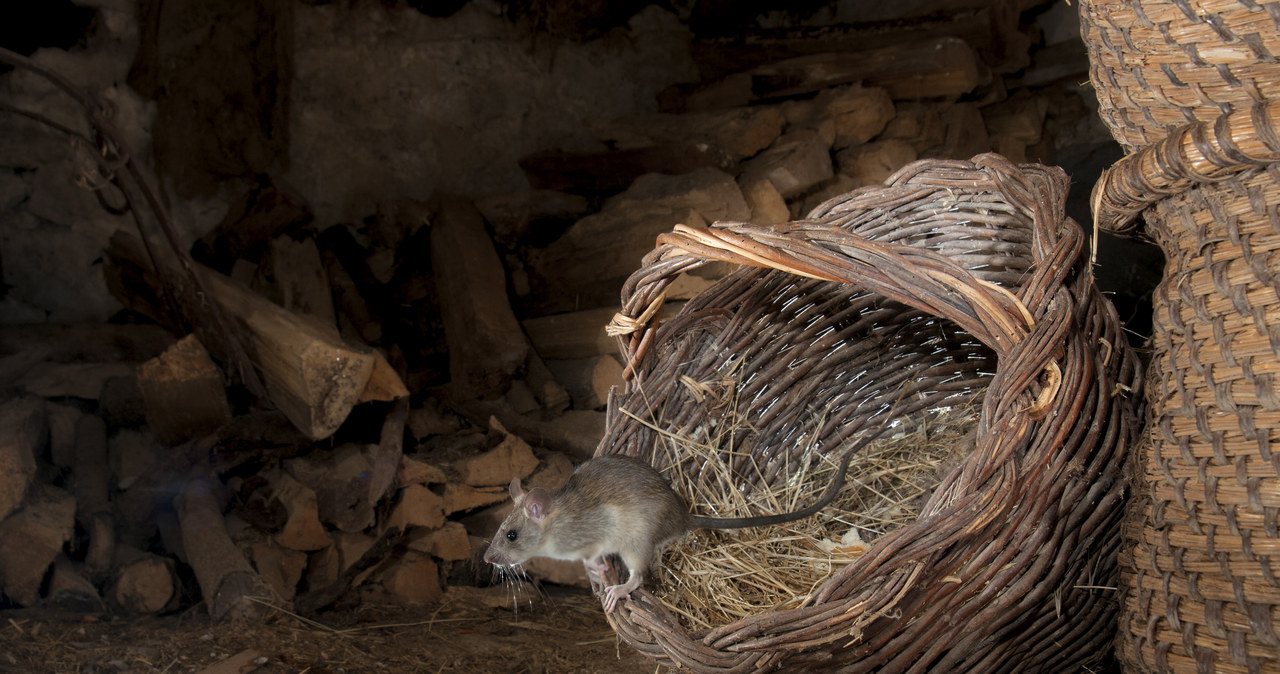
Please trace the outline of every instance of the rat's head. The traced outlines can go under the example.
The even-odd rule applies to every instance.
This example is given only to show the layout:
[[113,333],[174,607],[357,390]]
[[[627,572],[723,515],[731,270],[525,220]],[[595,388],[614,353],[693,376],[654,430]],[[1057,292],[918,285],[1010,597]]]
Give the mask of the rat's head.
[[532,557],[541,555],[544,544],[544,526],[551,502],[550,494],[542,488],[535,488],[526,492],[522,490],[519,478],[513,478],[509,490],[514,503],[512,511],[499,527],[484,555],[484,560],[489,563],[506,566],[520,564]]

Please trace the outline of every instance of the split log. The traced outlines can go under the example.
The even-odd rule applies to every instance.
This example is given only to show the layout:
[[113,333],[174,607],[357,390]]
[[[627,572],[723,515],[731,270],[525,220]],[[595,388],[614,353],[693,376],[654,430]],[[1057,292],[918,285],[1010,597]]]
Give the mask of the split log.
[[40,353],[43,359],[53,362],[74,362],[133,363],[145,361],[161,353],[174,342],[173,336],[161,327],[150,325],[118,325],[94,323],[78,324],[44,324],[5,326],[0,332],[0,353],[15,354],[34,351]]
[[95,585],[87,579],[81,566],[64,555],[59,555],[53,565],[53,571],[50,576],[47,597],[48,605],[75,612],[92,613],[105,611],[106,607]]
[[[331,330],[317,324],[313,319],[290,312],[212,270],[196,265],[196,270],[209,297],[227,318],[236,340],[243,345],[255,369],[266,382],[266,392],[271,401],[304,433],[312,439],[321,439],[333,433],[345,418],[365,388],[373,368],[373,358],[368,348],[350,345],[337,338]],[[147,269],[146,255],[138,238],[122,231],[112,236],[108,254],[117,266],[131,265]],[[198,332],[201,342],[222,360],[228,362],[229,347],[221,334]]]
[[297,586],[307,565],[307,553],[282,547],[266,541],[261,541],[252,545],[251,552],[254,566],[262,579],[273,591],[275,595],[285,602],[290,601],[295,597]]
[[527,478],[538,466],[538,460],[533,454],[529,444],[518,435],[508,432],[496,418],[490,418],[490,427],[495,434],[501,437],[499,444],[491,449],[479,455],[468,456],[454,462],[453,467],[463,484],[471,486],[507,486],[513,477]]
[[47,421],[44,401],[33,397],[11,400],[0,405],[0,521],[2,521],[18,508],[29,488],[37,468],[36,458],[47,436]]
[[413,552],[408,552],[385,573],[383,580],[383,587],[394,601],[411,605],[435,603],[443,597],[443,591],[439,577],[439,568],[431,557]]
[[[526,319],[521,323],[535,351],[545,360],[564,360],[586,358],[618,353],[620,349],[617,339],[605,334],[605,328],[617,312],[615,308],[591,309]],[[674,307],[666,307],[664,311],[669,313]]]
[[138,370],[138,386],[141,390],[148,424],[162,443],[174,445],[209,434],[232,418],[222,375],[205,348],[194,335],[187,335],[159,356],[142,364]]
[[525,368],[525,380],[533,395],[542,408],[554,414],[558,414],[568,408],[571,403],[570,395],[557,379],[556,375],[551,371],[536,349],[530,349]]
[[21,509],[0,523],[0,590],[13,601],[22,606],[33,606],[39,601],[41,586],[46,573],[74,532],[75,498],[65,491],[51,486],[37,484],[30,491]]
[[953,98],[970,92],[990,79],[990,74],[981,63],[972,48],[963,40],[951,36],[916,42],[904,42],[869,51],[818,54],[796,57],[757,67],[749,71],[753,79],[753,91],[759,100],[797,96],[835,86],[857,82],[886,89],[894,100],[912,100],[924,98]]
[[442,526],[444,522],[444,503],[442,498],[423,485],[410,485],[402,489],[399,502],[395,504],[386,523],[387,527],[406,531],[411,527],[420,527],[432,529]]
[[481,214],[471,203],[459,197],[443,195],[436,200],[437,218],[431,229],[431,262],[440,296],[449,299],[441,307],[449,353],[451,387],[463,398],[493,398],[505,392],[517,369],[524,364],[529,346],[510,307],[503,267],[486,232]]
[[99,400],[107,381],[115,377],[134,376],[134,365],[118,362],[104,362],[102,363],[48,363],[30,370],[16,382],[29,393],[46,398],[72,397],[90,400]]
[[262,267],[273,291],[268,297],[287,309],[296,313],[314,317],[319,324],[336,327],[337,322],[329,283],[319,251],[314,239],[310,237],[297,241],[285,234],[270,240]]
[[85,558],[85,572],[92,581],[100,583],[107,579],[113,567],[116,545],[115,520],[109,497],[109,475],[106,424],[100,417],[86,414],[77,421],[74,465],[72,470],[73,488],[77,506],[76,519],[90,535]]
[[193,477],[187,483],[175,503],[181,523],[183,543],[210,616],[216,620],[231,618],[250,617],[258,613],[256,605],[248,598],[262,593],[262,583],[228,534],[222,514],[213,493],[209,478]]
[[339,322],[343,327],[343,333],[358,337],[367,344],[380,344],[383,338],[382,321],[379,314],[372,308],[340,257],[333,249],[327,247],[322,252],[322,258],[327,276],[340,310]]
[[331,544],[332,540],[320,522],[318,501],[316,492],[287,473],[278,470],[271,476],[272,500],[276,500],[283,504],[287,513],[287,518],[283,528],[276,536],[276,541],[284,547],[295,550],[304,551],[319,550]]
[[443,527],[434,530],[410,534],[407,545],[409,549],[428,554],[438,559],[446,561],[462,561],[470,558],[471,549],[466,529],[461,523],[454,521],[448,521]]
[[623,382],[623,368],[614,356],[601,355],[588,358],[554,361],[548,361],[547,365],[556,376],[558,380],[563,382],[573,400],[573,408],[591,410],[602,408],[606,404],[609,391],[613,386],[621,386]]
[[123,553],[118,560],[116,576],[109,593],[112,604],[125,613],[144,615],[153,615],[176,609],[181,596],[181,584],[171,559],[136,550]]
[[372,453],[370,464],[367,498],[366,502],[373,506],[382,501],[394,484],[403,456],[403,442],[409,403],[408,396],[398,399],[392,406],[383,425],[379,444],[371,447]]
[[372,350],[373,364],[371,373],[367,383],[359,398],[359,402],[382,401],[391,401],[409,396],[409,392],[400,376],[378,349]]
[[312,615],[336,602],[352,585],[356,578],[366,570],[383,561],[389,554],[403,540],[403,530],[397,527],[390,527],[380,535],[376,542],[356,561],[343,569],[332,583],[312,590],[306,594],[299,597],[295,604],[295,610],[302,615]]
[[[327,453],[315,452],[286,462],[287,470],[314,495],[319,519],[332,525],[341,531],[351,532],[364,530],[374,523],[377,500],[371,498],[376,445],[345,444]],[[398,454],[386,478],[388,487],[399,462]],[[297,549],[317,549],[288,546]]]

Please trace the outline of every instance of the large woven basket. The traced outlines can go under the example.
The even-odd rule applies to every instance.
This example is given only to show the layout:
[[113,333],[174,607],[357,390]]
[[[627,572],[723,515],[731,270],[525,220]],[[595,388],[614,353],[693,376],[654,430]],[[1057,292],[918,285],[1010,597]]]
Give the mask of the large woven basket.
[[[661,436],[716,424],[726,415],[726,401],[688,384],[735,378],[736,413],[747,415],[752,431],[722,448],[722,458],[739,468],[742,491],[776,488],[813,438],[825,453],[878,428],[889,412],[912,423],[940,408],[977,404],[976,440],[961,464],[943,478],[916,521],[876,539],[867,553],[821,582],[797,609],[760,608],[759,614],[712,629],[689,630],[648,591],[637,591],[609,619],[622,639],[659,662],[698,672],[813,669],[958,672],[1079,671],[1108,657],[1114,635],[1124,456],[1137,435],[1141,375],[1110,304],[1099,296],[1081,251],[1085,236],[1062,212],[1068,180],[1061,171],[982,154],[971,161],[923,161],[906,166],[882,186],[862,188],[818,207],[807,220],[771,227],[719,222],[708,230],[679,227],[660,241],[625,286],[617,329],[625,331],[632,378],[609,398],[607,433],[596,453],[640,456],[661,469],[702,470],[704,460],[673,454]],[[656,310],[670,281],[712,259],[743,265],[660,324]]]
[[1169,2],[1095,0],[1081,4],[1082,33],[1089,48],[1102,117],[1131,154],[1110,170],[1095,188],[1095,217],[1100,227],[1123,233],[1141,233],[1159,243],[1168,263],[1154,295],[1152,358],[1148,372],[1148,432],[1137,455],[1135,495],[1126,524],[1118,656],[1130,671],[1280,672],[1280,569],[1273,570],[1270,556],[1280,553],[1280,460],[1272,443],[1280,437],[1280,171],[1280,109],[1274,102],[1280,90],[1280,5],[1230,0]]

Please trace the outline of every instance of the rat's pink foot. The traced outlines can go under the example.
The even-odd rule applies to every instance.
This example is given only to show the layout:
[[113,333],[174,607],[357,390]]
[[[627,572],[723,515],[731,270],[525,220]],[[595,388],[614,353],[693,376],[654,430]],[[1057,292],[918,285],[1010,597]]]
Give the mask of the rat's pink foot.
[[625,584],[610,586],[605,588],[604,603],[604,608],[607,613],[612,613],[616,608],[619,601],[625,598],[629,598],[630,591]]

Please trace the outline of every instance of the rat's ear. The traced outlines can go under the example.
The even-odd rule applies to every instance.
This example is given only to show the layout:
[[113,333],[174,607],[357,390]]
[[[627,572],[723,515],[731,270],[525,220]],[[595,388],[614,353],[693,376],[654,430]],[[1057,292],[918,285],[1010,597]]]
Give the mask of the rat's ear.
[[513,478],[509,486],[509,492],[513,500],[520,498],[525,493],[522,489],[519,477],[513,477]]
[[527,492],[524,503],[524,507],[529,517],[536,522],[540,522],[546,518],[550,505],[550,494],[539,486]]

